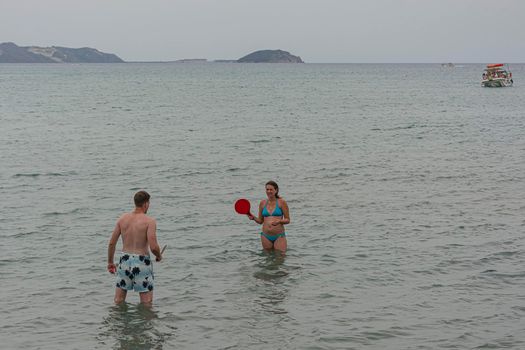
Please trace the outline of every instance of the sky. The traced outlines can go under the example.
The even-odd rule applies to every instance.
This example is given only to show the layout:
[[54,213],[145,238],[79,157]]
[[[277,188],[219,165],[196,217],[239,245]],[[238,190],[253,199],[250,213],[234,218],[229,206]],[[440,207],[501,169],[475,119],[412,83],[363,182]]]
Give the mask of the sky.
[[114,53],[126,61],[168,61],[191,58],[222,59],[237,59],[256,50],[267,49],[281,49],[301,57],[306,63],[443,63],[492,62],[525,63],[525,0],[246,0],[0,0],[0,42],[13,42],[20,46],[45,46],[92,47],[108,53]]

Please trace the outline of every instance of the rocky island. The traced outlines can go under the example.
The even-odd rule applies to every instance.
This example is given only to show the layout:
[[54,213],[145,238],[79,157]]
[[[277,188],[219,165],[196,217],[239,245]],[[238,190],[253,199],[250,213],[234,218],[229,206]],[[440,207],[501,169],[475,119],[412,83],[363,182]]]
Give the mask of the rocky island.
[[50,47],[42,47],[34,46],[20,47],[13,43],[9,42],[0,44],[0,63],[120,63],[125,62],[117,56],[113,54],[104,53],[92,48],[70,48],[54,46]]
[[304,63],[300,57],[292,55],[289,52],[281,50],[260,50],[249,54],[237,60],[237,62],[242,63]]

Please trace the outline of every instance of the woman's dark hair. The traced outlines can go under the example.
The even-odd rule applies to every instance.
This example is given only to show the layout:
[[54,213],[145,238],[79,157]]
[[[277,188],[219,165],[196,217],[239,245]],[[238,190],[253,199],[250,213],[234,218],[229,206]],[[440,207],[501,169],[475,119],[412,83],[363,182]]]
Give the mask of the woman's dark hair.
[[136,207],[141,207],[144,203],[149,202],[150,199],[150,195],[145,191],[138,191],[134,196],[134,202]]
[[276,198],[280,198],[278,194],[279,192],[279,187],[275,181],[270,181],[272,180],[268,181],[265,185],[266,186],[271,185],[276,190],[276,194],[275,196]]

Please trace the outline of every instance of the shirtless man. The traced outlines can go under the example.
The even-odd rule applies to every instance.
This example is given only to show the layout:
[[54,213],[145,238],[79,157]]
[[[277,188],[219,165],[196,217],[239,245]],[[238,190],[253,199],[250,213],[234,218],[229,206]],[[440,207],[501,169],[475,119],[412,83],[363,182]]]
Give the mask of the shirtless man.
[[[125,301],[128,289],[140,292],[140,302],[146,304],[151,304],[153,299],[154,278],[153,271],[153,265],[149,253],[150,250],[156,257],[156,261],[160,262],[162,258],[161,250],[157,241],[156,232],[156,220],[146,215],[149,208],[149,203],[150,195],[144,191],[139,191],[134,196],[135,208],[132,212],[123,214],[117,222],[110,239],[108,247],[108,261],[107,268],[110,273],[117,275],[116,282],[116,288],[114,302],[118,304]],[[117,241],[122,234],[122,254],[117,265],[114,264],[114,257]]]

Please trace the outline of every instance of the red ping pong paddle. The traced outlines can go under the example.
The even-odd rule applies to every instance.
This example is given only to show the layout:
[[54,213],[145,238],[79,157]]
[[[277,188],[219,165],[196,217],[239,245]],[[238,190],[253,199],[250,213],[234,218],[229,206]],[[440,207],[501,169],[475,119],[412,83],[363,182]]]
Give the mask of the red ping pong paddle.
[[246,199],[238,199],[235,203],[235,210],[237,213],[242,215],[246,215],[250,214],[250,202]]

